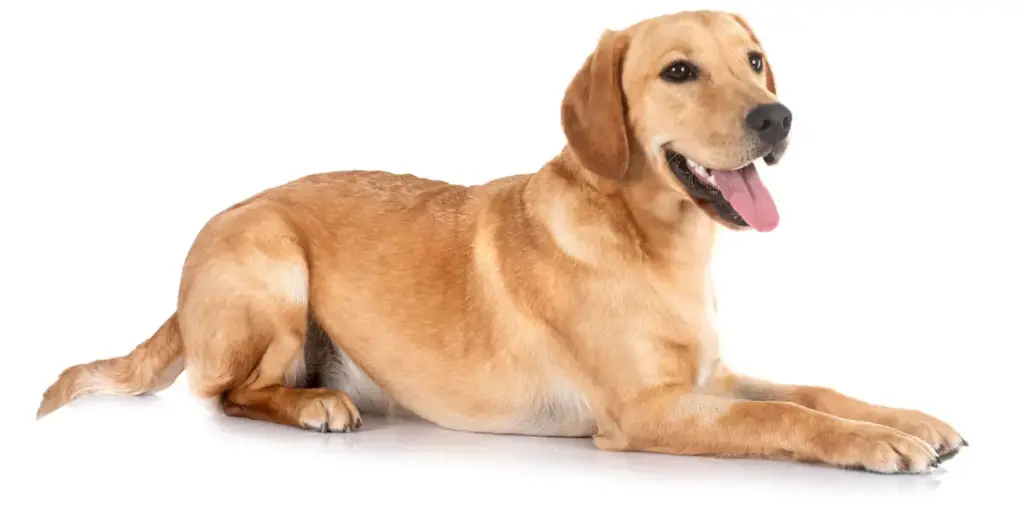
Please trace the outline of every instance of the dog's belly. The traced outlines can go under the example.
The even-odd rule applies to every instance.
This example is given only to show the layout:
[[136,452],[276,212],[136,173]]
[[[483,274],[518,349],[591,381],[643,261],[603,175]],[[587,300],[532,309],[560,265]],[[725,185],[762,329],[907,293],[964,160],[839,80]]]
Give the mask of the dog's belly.
[[501,430],[506,433],[545,436],[574,437],[593,436],[597,431],[596,422],[582,392],[568,383],[552,385],[541,391],[540,397],[527,407],[519,417],[509,422],[508,426]]
[[393,399],[375,382],[346,354],[341,350],[335,347],[330,351],[323,354],[323,359],[317,362],[317,385],[343,391],[349,395],[361,413],[388,416],[401,416],[410,415],[409,411],[402,407]]
[[[446,427],[460,430],[495,433],[567,437],[584,437],[594,435],[598,428],[583,393],[567,382],[542,384],[539,389],[524,390],[524,395],[533,398],[511,401],[518,404],[499,417],[479,417],[471,421],[456,411],[450,411],[452,421],[435,421]],[[362,413],[389,417],[418,416],[390,396],[353,361],[351,357],[324,336],[314,334],[307,342],[306,357],[307,385],[341,390],[348,394]],[[444,417],[446,411],[434,411],[434,417]]]

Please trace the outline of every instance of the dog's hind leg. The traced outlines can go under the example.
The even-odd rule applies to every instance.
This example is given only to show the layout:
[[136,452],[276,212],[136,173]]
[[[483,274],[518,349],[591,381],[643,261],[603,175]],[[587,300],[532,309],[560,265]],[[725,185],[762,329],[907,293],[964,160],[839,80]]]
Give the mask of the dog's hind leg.
[[223,411],[228,415],[323,431],[348,431],[361,425],[360,414],[349,396],[340,390],[321,388],[303,388],[295,370],[303,364],[303,351],[308,319],[308,266],[296,236],[272,216],[254,219],[250,216],[237,224],[245,229],[241,233],[221,224],[210,237],[201,237],[186,266],[186,276],[183,282],[179,315],[191,390],[202,398],[218,398]]
[[360,413],[348,395],[342,391],[325,388],[302,388],[294,387],[286,381],[287,372],[303,357],[302,347],[304,340],[303,333],[290,331],[276,333],[253,372],[245,382],[226,391],[221,394],[221,405],[225,413],[231,416],[250,418],[326,432],[345,432],[361,426]]

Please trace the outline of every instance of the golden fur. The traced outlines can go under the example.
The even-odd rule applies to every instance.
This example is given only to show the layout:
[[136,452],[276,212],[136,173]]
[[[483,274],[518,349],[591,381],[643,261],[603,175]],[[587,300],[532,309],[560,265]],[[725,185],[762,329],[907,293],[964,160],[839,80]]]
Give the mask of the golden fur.
[[[177,310],[153,336],[127,356],[68,368],[43,396],[40,418],[88,391],[139,395],[165,388],[186,368],[191,390],[200,397],[218,398],[226,414],[321,430],[344,431],[359,427],[361,413],[345,389],[300,387],[304,344],[312,328],[321,331],[389,397],[407,411],[443,427],[470,431],[592,437],[598,448],[715,456],[787,458],[887,472],[925,472],[966,444],[947,424],[922,413],[864,403],[826,388],[780,385],[735,374],[718,358],[714,297],[708,271],[716,231],[723,224],[707,204],[691,197],[670,170],[661,147],[667,144],[713,168],[732,169],[754,158],[741,119],[753,106],[776,101],[776,84],[770,65],[761,74],[747,67],[747,53],[761,45],[742,17],[701,10],[648,19],[621,31],[607,31],[567,88],[562,113],[567,147],[536,172],[469,187],[379,171],[354,171],[311,175],[258,194],[214,216],[198,235],[183,267]],[[659,80],[659,71],[676,57],[697,62],[714,78],[675,88]]]

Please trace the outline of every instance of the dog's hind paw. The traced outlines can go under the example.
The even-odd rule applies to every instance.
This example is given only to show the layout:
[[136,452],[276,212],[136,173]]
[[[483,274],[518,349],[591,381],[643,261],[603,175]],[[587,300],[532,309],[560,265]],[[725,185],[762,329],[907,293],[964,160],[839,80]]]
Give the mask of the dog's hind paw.
[[343,392],[330,389],[322,389],[300,406],[299,420],[303,427],[325,433],[330,432],[348,432],[358,429],[363,425],[360,413],[351,398]]

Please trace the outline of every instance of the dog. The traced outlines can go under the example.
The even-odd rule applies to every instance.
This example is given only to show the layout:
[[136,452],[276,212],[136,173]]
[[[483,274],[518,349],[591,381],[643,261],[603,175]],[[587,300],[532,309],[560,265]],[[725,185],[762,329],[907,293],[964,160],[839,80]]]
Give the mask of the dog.
[[591,438],[597,449],[715,457],[781,459],[893,474],[929,472],[968,443],[945,422],[920,412],[866,403],[826,387],[782,384],[735,373],[719,358],[715,294],[708,270],[714,241],[720,229],[770,233],[779,223],[778,209],[759,175],[758,164],[777,166],[788,147],[793,115],[778,99],[775,77],[763,47],[748,22],[738,13],[700,10],[648,18],[621,30],[606,30],[565,89],[560,118],[566,142],[562,150],[535,171],[468,187],[387,171],[355,170],[309,175],[249,197],[212,217],[201,229],[184,261],[176,311],[144,342],[126,356],[69,367],[44,394],[37,419],[87,393],[137,395],[166,389],[186,368],[191,393],[217,403],[224,414],[326,432],[359,430],[363,414],[408,414],[447,429],[488,433]]

